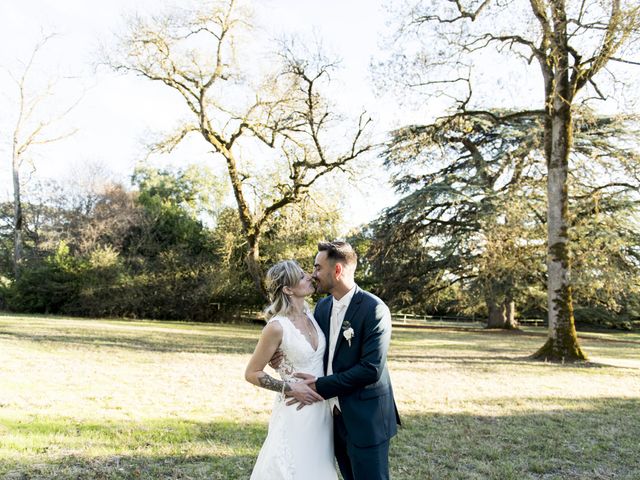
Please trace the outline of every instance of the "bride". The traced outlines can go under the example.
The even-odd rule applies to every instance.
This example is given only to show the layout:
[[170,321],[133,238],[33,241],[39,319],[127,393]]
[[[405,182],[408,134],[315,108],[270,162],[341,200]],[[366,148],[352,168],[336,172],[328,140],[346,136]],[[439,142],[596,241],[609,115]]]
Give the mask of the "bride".
[[[307,385],[316,379],[302,380],[293,375],[297,372],[307,372],[318,377],[323,376],[323,359],[326,342],[323,334],[305,303],[305,297],[315,291],[310,275],[304,272],[295,261],[287,260],[274,265],[267,273],[267,286],[272,304],[266,310],[268,320],[245,372],[245,379],[255,385],[278,392],[274,405],[266,439],[260,452],[251,476],[251,480],[327,480],[338,479],[334,464],[333,441],[333,423],[327,402]],[[283,352],[284,358],[277,370],[281,379],[275,379],[263,371],[278,347]],[[284,399],[288,396],[299,401],[298,406],[287,405]]]

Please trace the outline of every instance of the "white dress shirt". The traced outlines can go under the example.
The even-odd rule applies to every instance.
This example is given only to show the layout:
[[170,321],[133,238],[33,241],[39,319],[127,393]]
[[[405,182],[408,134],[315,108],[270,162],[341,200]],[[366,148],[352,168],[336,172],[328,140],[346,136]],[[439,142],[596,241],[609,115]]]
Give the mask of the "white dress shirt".
[[[355,286],[338,301],[334,296],[330,319],[330,337],[328,358],[327,367],[327,375],[333,374],[332,364],[339,334],[342,330],[342,325],[347,310],[355,292]],[[337,396],[329,399],[329,403],[330,411],[333,411],[334,406],[340,410],[340,405]]]

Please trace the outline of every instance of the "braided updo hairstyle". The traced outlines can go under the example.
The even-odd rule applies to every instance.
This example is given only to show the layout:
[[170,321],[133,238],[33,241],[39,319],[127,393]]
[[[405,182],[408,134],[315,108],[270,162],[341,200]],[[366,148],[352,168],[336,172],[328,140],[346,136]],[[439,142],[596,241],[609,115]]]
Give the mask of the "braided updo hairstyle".
[[271,304],[265,310],[266,319],[268,320],[274,316],[287,314],[291,304],[289,297],[283,292],[284,287],[295,287],[300,281],[305,273],[296,261],[292,260],[284,260],[272,266],[266,273],[266,286]]

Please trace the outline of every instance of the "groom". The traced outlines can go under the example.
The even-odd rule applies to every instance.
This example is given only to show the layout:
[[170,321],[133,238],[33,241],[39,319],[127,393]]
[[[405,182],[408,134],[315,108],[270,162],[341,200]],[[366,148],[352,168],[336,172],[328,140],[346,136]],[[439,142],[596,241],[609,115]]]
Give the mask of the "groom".
[[390,438],[396,434],[400,420],[395,403],[386,360],[391,334],[391,318],[389,309],[379,298],[360,289],[355,283],[354,278],[357,262],[357,254],[347,242],[320,242],[315,259],[313,278],[316,282],[318,292],[331,294],[318,302],[315,311],[315,317],[327,340],[324,358],[326,376],[318,378],[303,373],[296,375],[308,382],[311,388],[328,400],[333,415],[335,455],[344,480],[364,480],[389,479],[388,455]]

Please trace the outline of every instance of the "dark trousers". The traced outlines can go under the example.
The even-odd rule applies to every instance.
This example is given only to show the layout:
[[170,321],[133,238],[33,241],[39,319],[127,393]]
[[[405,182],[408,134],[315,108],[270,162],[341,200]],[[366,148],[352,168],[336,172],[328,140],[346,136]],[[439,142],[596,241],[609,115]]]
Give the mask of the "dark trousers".
[[363,448],[355,446],[349,441],[349,437],[341,414],[333,416],[334,430],[334,448],[335,454],[342,476],[344,480],[389,480],[389,466],[388,462],[389,440],[378,445]]

